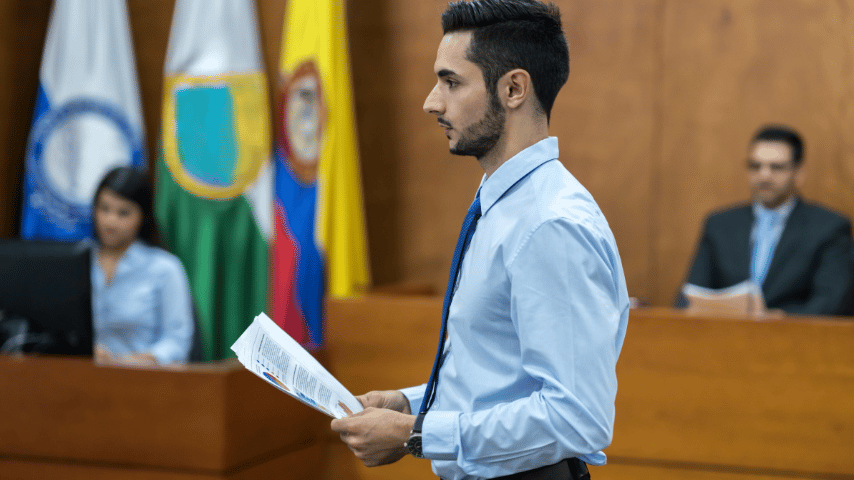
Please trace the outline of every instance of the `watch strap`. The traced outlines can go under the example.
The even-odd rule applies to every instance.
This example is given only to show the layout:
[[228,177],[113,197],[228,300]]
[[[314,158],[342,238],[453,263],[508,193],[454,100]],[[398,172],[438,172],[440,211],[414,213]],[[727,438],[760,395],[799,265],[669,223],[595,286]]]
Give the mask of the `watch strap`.
[[422,427],[426,413],[427,412],[420,412],[416,417],[415,422],[413,426],[412,432],[422,433]]
[[422,412],[417,415],[413,428],[407,441],[404,445],[406,447],[410,454],[417,458],[424,458],[423,452],[422,435],[422,424],[426,413]]

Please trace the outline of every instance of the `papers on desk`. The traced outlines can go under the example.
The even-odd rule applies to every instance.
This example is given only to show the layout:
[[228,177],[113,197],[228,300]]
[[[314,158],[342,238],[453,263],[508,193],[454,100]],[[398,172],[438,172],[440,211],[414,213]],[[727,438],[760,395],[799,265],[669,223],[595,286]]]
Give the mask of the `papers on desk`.
[[343,418],[349,414],[363,410],[359,401],[312,356],[287,334],[283,331],[265,314],[261,313],[231,347],[238,359],[245,367],[268,383],[290,395],[305,404],[335,418]]
[[740,315],[749,315],[758,316],[764,313],[766,309],[761,288],[750,280],[722,289],[710,289],[687,283],[683,288],[682,292],[688,303],[688,312],[692,313],[709,314]]

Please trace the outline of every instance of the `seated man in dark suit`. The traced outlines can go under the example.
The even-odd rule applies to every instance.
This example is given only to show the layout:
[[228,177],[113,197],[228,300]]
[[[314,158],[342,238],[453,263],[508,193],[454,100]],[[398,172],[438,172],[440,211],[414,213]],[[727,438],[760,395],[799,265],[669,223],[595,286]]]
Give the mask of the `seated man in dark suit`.
[[851,223],[848,219],[823,207],[803,201],[797,191],[802,179],[803,144],[799,135],[788,127],[768,126],[760,130],[751,142],[747,164],[753,199],[752,203],[737,206],[711,214],[707,219],[687,281],[698,286],[715,289],[728,287],[750,279],[757,285],[761,285],[767,308],[793,314],[814,315],[852,315],[852,290],[854,282],[854,255],[852,245]]

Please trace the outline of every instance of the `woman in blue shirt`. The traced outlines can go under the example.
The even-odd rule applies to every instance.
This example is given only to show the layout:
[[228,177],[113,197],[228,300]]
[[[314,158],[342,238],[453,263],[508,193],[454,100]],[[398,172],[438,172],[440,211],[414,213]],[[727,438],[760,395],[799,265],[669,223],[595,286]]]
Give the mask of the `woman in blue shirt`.
[[93,202],[94,234],[97,245],[93,250],[92,273],[95,358],[96,362],[142,365],[169,364],[187,361],[192,339],[194,325],[190,290],[186,274],[180,260],[169,252],[157,247],[157,234],[152,208],[152,196],[148,180],[143,172],[132,168],[120,167],[110,171],[97,188]]

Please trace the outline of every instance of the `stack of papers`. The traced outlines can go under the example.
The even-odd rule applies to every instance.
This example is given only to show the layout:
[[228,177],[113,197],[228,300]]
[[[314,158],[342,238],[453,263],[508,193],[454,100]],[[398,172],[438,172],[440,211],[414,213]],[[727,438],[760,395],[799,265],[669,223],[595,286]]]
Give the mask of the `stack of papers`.
[[759,316],[763,314],[766,309],[762,292],[760,287],[751,281],[747,281],[722,289],[710,289],[691,284],[686,284],[682,291],[688,303],[688,311],[692,313],[705,314],[743,315]]
[[276,325],[266,314],[260,313],[231,347],[240,362],[249,370],[268,383],[303,403],[331,417],[340,418],[364,410],[359,401],[312,356],[293,339]]

